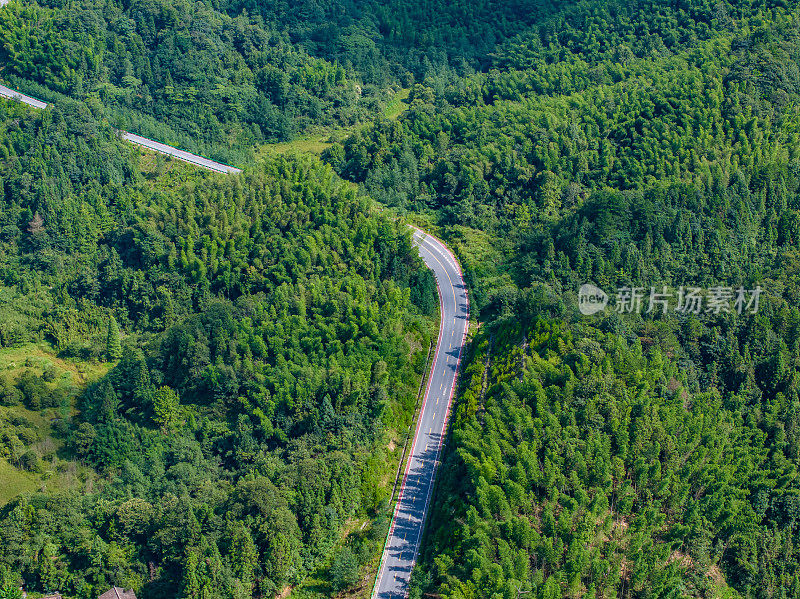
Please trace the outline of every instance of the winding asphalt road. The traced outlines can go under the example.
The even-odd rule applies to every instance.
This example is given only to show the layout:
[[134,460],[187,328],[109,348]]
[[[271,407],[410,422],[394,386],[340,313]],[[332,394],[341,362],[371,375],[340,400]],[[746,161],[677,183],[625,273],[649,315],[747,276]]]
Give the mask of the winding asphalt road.
[[405,599],[408,593],[411,571],[418,555],[421,538],[452,400],[469,319],[468,298],[460,267],[453,255],[441,241],[415,228],[413,234],[423,260],[434,273],[439,291],[441,320],[438,343],[411,451],[373,593],[373,599]]
[[[413,235],[423,261],[434,273],[438,289],[441,319],[438,343],[411,450],[372,596],[375,599],[405,599],[408,593],[411,571],[417,557],[453,396],[469,319],[468,298],[460,267],[456,259],[442,242],[414,227]],[[219,163],[122,130],[120,136],[127,141],[213,171],[230,174],[239,173],[240,169]],[[37,108],[47,108],[46,103],[0,85],[0,96],[11,98]],[[1,7],[8,0],[0,0]]]

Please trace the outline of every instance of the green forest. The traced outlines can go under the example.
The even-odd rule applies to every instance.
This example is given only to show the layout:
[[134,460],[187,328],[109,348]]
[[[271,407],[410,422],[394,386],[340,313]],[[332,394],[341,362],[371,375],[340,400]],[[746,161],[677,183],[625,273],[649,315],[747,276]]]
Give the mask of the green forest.
[[[0,588],[0,599],[17,599],[20,580],[34,597],[57,590],[69,599],[93,599],[112,585],[134,589],[140,598],[368,597],[391,514],[392,486],[438,327],[436,283],[419,258],[404,224],[412,221],[441,236],[463,264],[473,321],[410,597],[453,599],[663,598],[786,599],[800,596],[800,8],[796,0],[475,0],[328,0],[292,2],[149,0],[14,0],[0,9],[0,81],[54,103],[43,112],[0,100],[0,481]],[[615,311],[615,289],[761,288],[759,311]],[[118,140],[115,128],[131,130],[244,168],[242,175],[223,177],[137,151]],[[593,316],[579,312],[578,288],[586,282],[607,291],[613,305]],[[321,155],[270,150],[312,132],[326,139]],[[386,110],[401,89],[409,95],[395,119]]]

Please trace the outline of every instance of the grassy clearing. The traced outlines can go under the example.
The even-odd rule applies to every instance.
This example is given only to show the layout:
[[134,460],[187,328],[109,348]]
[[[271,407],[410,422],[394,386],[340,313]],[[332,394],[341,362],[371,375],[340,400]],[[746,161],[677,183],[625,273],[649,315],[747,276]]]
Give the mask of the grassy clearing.
[[35,475],[19,470],[11,465],[4,459],[0,459],[0,506],[4,505],[20,494],[35,491],[39,486],[39,477]]
[[407,99],[408,99],[410,92],[410,88],[404,88],[397,92],[391,100],[387,104],[384,110],[384,117],[390,120],[393,120],[399,117],[408,107]]
[[68,462],[57,459],[51,462],[43,463],[41,472],[37,473],[27,472],[10,465],[6,459],[0,458],[0,508],[20,495],[39,491],[50,492],[72,489],[84,489],[93,485],[97,479],[93,471],[74,462]]
[[176,175],[184,178],[188,175],[193,175],[198,171],[197,167],[174,158],[152,151],[137,147],[139,154],[139,168],[143,175],[150,181],[155,179],[162,178],[166,175]]
[[[34,437],[24,436],[24,450],[32,450],[39,458],[36,469],[28,471],[16,467],[5,458],[0,458],[0,506],[4,505],[20,494],[40,490],[54,490],[83,487],[94,476],[90,469],[62,457],[64,441],[54,430],[63,419],[73,417],[77,411],[73,399],[87,384],[102,377],[111,367],[111,363],[98,363],[59,358],[50,344],[43,342],[27,344],[17,347],[0,349],[0,375],[16,382],[26,372],[39,376],[48,371],[47,386],[52,390],[58,388],[64,389],[62,405],[32,410],[24,405],[0,406],[0,429],[16,439],[16,435],[32,435],[23,431],[35,431]],[[11,459],[13,442],[9,443],[6,455]]]
[[[332,145],[335,140],[343,140],[364,125],[356,125],[351,127],[332,129],[334,128],[324,128],[308,132],[291,141],[263,145],[257,153],[262,155],[272,153],[282,154],[287,153],[295,153],[319,155]],[[407,99],[411,90],[405,88],[400,90],[388,101],[383,110],[382,117],[391,120],[397,119],[408,107]]]
[[[334,135],[333,130],[324,130],[320,132],[309,133],[302,135],[291,141],[264,145],[262,150],[268,153],[284,154],[293,152],[319,155],[326,149],[332,145],[331,139]],[[334,132],[342,136],[346,136],[352,130],[348,129],[341,129]]]
[[48,365],[53,365],[59,372],[59,377],[68,376],[72,384],[78,386],[84,386],[88,383],[100,378],[110,369],[111,364],[102,362],[94,363],[71,359],[63,359],[58,357],[51,345],[45,342],[31,343],[17,347],[0,349],[0,373],[5,373],[15,378],[28,368],[40,376]]

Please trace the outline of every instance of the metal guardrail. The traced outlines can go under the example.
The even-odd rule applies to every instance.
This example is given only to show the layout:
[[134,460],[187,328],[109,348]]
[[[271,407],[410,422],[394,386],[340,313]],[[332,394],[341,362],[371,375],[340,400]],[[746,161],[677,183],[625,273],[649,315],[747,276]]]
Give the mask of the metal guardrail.
[[[130,132],[124,131],[119,131],[120,137],[124,140],[139,146],[215,172],[226,174],[241,174],[241,169],[220,163],[209,159]],[[17,101],[38,109],[44,109],[48,106],[46,102],[21,93],[5,86],[0,85],[0,96]],[[9,0],[0,0],[1,6]]]
[[[15,100],[39,109],[45,109],[48,105],[47,103],[27,95],[21,93],[5,86],[0,85],[0,96]],[[0,0],[0,6],[3,6],[4,2]]]

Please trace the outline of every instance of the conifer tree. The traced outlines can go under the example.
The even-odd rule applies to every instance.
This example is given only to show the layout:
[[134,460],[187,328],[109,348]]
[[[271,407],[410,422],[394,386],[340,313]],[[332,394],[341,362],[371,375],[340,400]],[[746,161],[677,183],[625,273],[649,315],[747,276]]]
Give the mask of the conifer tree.
[[106,345],[106,356],[109,361],[114,361],[120,359],[122,355],[121,339],[119,326],[114,316],[112,314],[108,322]]

